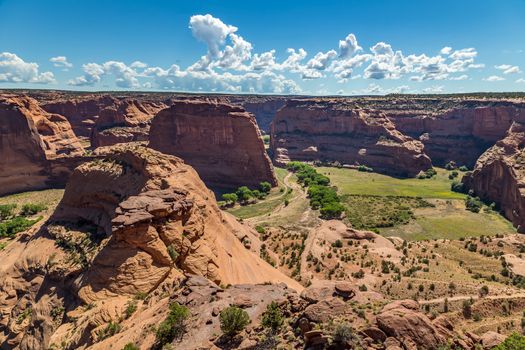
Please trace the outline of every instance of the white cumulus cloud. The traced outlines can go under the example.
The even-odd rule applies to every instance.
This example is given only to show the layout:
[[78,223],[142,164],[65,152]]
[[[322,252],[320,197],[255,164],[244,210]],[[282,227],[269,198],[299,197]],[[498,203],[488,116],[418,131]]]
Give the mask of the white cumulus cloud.
[[26,83],[47,84],[56,82],[52,72],[46,72],[40,73],[38,63],[26,62],[14,53],[6,52],[2,52],[0,55],[0,83]]
[[70,68],[73,67],[73,64],[69,63],[66,56],[57,56],[55,57],[50,58],[50,62],[52,62],[55,67],[64,68],[62,69],[66,71]]

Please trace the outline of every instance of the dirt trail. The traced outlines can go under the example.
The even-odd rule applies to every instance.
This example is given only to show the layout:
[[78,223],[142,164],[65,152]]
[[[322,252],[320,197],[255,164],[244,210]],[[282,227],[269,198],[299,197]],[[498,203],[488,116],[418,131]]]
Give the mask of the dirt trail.
[[418,300],[420,305],[433,304],[439,304],[444,303],[444,299],[448,299],[449,302],[454,301],[470,300],[470,299],[474,300],[483,299],[496,300],[500,300],[520,298],[525,298],[525,293],[514,293],[507,295],[491,295],[480,298],[479,295],[462,295],[450,297],[442,297],[434,299],[428,300]]

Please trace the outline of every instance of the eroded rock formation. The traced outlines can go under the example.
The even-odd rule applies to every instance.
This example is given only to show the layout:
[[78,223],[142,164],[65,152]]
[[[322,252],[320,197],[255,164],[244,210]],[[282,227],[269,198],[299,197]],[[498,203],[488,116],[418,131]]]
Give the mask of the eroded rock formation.
[[509,130],[506,137],[498,142],[484,153],[478,160],[473,172],[466,175],[463,180],[467,187],[474,190],[475,194],[486,200],[494,202],[498,205],[503,213],[517,228],[519,232],[525,233],[525,128],[523,124],[515,122]]
[[283,164],[290,160],[341,162],[339,163],[366,165],[377,171],[400,176],[413,176],[431,167],[431,160],[423,153],[423,144],[397,131],[393,123],[382,113],[374,110],[366,110],[334,100],[319,99],[309,100],[291,100],[278,113],[272,124],[271,146],[276,164]]
[[260,132],[253,116],[241,108],[226,104],[200,101],[174,101],[172,106],[159,112],[152,121],[149,146],[154,149],[167,154],[172,154],[182,158],[189,164],[196,169],[200,176],[210,187],[235,187],[243,185],[257,186],[261,181],[269,181],[273,186],[277,183],[270,160],[266,153]]
[[69,165],[66,158],[80,157],[83,153],[83,149],[75,135],[72,131],[69,123],[63,116],[48,113],[39,107],[37,101],[26,96],[4,95],[0,97],[0,194],[44,188],[49,186],[54,181],[60,181],[60,172],[68,172]]
[[[49,221],[38,232],[26,234],[0,252],[3,263],[0,270],[0,312],[5,316],[0,324],[0,343],[8,347],[20,345],[22,349],[43,348],[66,341],[70,349],[95,343],[100,336],[96,334],[108,322],[119,318],[128,300],[138,294],[153,294],[160,300],[164,291],[176,289],[186,275],[199,275],[217,283],[227,284],[244,283],[283,282],[300,290],[301,286],[261,260],[257,254],[245,248],[238,237],[247,236],[253,241],[257,240],[255,233],[218,208],[213,193],[206,188],[195,171],[178,158],[162,154],[144,146],[130,143],[95,150],[93,160],[77,167],[70,178],[63,199]],[[91,305],[87,313],[84,305]],[[56,315],[56,307],[63,311]],[[63,319],[65,311],[69,318]]]
[[133,99],[126,99],[119,102],[113,106],[107,107],[99,112],[99,116],[94,124],[91,133],[91,143],[92,147],[108,146],[120,143],[139,141],[148,141],[150,122],[154,115],[167,106],[160,102],[141,101]]

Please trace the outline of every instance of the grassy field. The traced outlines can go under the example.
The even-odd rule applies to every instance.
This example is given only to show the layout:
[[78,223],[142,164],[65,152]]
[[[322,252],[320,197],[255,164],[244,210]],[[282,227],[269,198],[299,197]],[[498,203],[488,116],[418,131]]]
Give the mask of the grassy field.
[[375,173],[362,172],[352,169],[325,167],[320,167],[316,169],[321,173],[330,177],[331,183],[337,187],[340,194],[376,195],[383,196],[404,196],[428,198],[457,199],[463,199],[466,195],[460,193],[452,192],[450,188],[452,181],[448,179],[448,171],[442,169],[436,168],[438,175],[431,179],[421,179],[413,178],[401,179]]
[[26,192],[0,197],[0,204],[16,204],[18,210],[25,204],[44,204],[47,208],[46,212],[52,213],[62,198],[64,193],[64,189],[47,189],[49,190],[34,191]]
[[[239,218],[245,219],[258,216],[261,216],[269,213],[284,202],[286,198],[290,198],[292,194],[286,192],[287,188],[284,184],[284,179],[288,172],[286,169],[276,167],[275,170],[279,185],[272,189],[267,198],[254,204],[243,206],[237,206],[227,210],[229,212]],[[295,182],[295,179],[290,180]]]
[[432,200],[436,207],[430,208],[419,208],[414,210],[414,215],[415,219],[406,224],[387,228],[380,228],[379,231],[386,236],[398,236],[405,239],[413,240],[436,239],[444,238],[449,239],[458,239],[462,237],[472,237],[484,235],[489,236],[500,234],[504,234],[515,233],[515,230],[510,222],[496,212],[483,210],[479,213],[474,213],[465,209],[464,202],[460,200]]
[[[361,172],[351,169],[322,167],[317,170],[330,177],[331,183],[337,187],[347,209],[347,221],[359,229],[373,229],[387,236],[396,236],[409,240],[435,239],[439,238],[456,239],[463,237],[514,233],[515,231],[510,222],[497,213],[485,209],[478,213],[474,213],[465,209],[464,201],[465,195],[451,191],[450,186],[452,182],[448,177],[450,172],[444,169],[436,168],[437,175],[430,179],[401,179],[375,173]],[[424,202],[429,202],[433,205],[420,205]]]

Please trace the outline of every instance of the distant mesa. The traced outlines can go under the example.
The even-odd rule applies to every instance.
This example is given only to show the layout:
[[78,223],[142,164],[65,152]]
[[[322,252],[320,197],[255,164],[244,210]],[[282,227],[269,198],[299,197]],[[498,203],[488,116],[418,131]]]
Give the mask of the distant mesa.
[[283,108],[279,110],[273,122],[271,132],[271,147],[276,164],[282,165],[291,160],[308,161],[336,162],[350,164],[361,164],[371,167],[376,171],[394,175],[412,177],[432,166],[430,158],[424,153],[424,147],[421,142],[403,134],[395,129],[394,125],[381,111],[356,108],[339,100],[321,99],[290,100]]

